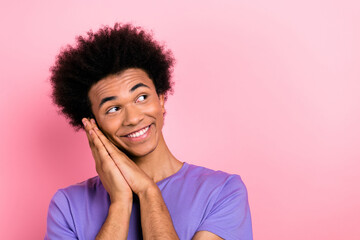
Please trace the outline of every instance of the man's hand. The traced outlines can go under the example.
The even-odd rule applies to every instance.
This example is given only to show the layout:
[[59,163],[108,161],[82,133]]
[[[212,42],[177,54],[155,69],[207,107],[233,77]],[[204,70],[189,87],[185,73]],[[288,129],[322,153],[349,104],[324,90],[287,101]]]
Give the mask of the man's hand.
[[[85,119],[84,120],[90,127],[86,127],[88,136],[90,138],[89,142],[93,143],[94,147],[91,147],[96,163],[98,173],[100,172],[104,173],[104,171],[109,173],[116,169],[113,167],[115,166],[133,192],[140,195],[146,192],[152,188],[157,188],[157,187],[154,181],[130,159],[127,155],[122,152],[111,142],[108,139],[99,129],[96,125],[94,119],[89,120]],[[100,169],[98,169],[99,165]]]
[[122,174],[109,154],[107,150],[97,134],[99,131],[93,121],[90,121],[84,117],[83,121],[91,150],[94,160],[95,160],[96,170],[104,187],[110,196],[110,197],[112,203],[118,202],[125,205],[132,205],[132,193],[131,189]]
[[129,224],[129,216],[126,220],[126,231],[120,223],[122,219],[121,208],[120,204],[120,211],[117,210],[119,204],[113,204],[113,201],[122,200],[124,196],[130,196],[131,190],[140,197],[142,231],[144,239],[179,239],[174,228],[169,212],[162,198],[161,192],[154,181],[141,169],[112,143],[107,138],[97,127],[94,119],[89,120],[83,119],[84,124],[96,164],[96,168],[100,178],[105,188],[109,193],[112,203],[110,207],[108,216],[96,239],[115,239],[115,232],[119,239],[126,238]]

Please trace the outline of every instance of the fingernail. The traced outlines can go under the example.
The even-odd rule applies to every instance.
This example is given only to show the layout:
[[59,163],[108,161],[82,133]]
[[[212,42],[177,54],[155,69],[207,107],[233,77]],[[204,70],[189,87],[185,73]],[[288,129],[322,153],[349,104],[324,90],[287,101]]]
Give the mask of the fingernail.
[[95,120],[93,119],[91,119],[91,121],[94,125],[95,124]]
[[86,127],[87,124],[85,120],[82,120],[84,126]]

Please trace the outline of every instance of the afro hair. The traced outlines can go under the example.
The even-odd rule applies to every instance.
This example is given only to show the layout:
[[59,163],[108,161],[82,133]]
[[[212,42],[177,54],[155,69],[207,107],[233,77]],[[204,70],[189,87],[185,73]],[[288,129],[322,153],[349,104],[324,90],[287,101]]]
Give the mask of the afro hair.
[[90,101],[88,97],[88,93],[92,85],[111,74],[117,74],[129,68],[139,68],[145,71],[153,82],[155,86],[157,94],[164,94],[166,100],[168,93],[172,93],[172,87],[173,83],[171,77],[175,61],[172,52],[154,40],[151,34],[147,33],[139,27],[135,27],[129,24],[124,25],[116,23],[113,28],[106,26],[103,27],[96,32],[90,30],[85,37],[81,36],[77,36],[75,47],[69,45],[60,52],[53,67],[50,69],[51,73],[50,79],[53,90],[52,94],[53,102],[60,107],[61,112],[66,116],[70,123],[77,130],[83,127],[81,119],[92,116]]

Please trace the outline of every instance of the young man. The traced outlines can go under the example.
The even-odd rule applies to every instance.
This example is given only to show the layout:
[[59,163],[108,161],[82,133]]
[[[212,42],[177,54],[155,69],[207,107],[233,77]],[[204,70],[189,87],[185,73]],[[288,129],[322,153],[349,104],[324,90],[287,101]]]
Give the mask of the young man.
[[57,191],[50,204],[48,214],[46,239],[215,239],[252,239],[251,220],[246,188],[238,175],[232,175],[181,162],[172,155],[165,142],[162,132],[165,111],[164,104],[172,85],[171,74],[174,61],[171,52],[166,50],[141,29],[128,25],[116,24],[113,28],[105,27],[95,33],[89,32],[87,37],[78,37],[76,47],[68,47],[60,53],[52,72],[53,99],[74,127],[85,129],[96,165],[98,176],[81,183]]

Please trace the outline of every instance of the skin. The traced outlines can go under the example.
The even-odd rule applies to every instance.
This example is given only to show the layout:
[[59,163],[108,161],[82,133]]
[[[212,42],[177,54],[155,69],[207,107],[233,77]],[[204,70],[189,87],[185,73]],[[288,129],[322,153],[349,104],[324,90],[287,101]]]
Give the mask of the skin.
[[[138,195],[140,202],[142,231],[144,239],[178,239],[169,213],[156,182],[174,174],[182,167],[182,163],[173,156],[166,145],[162,132],[164,120],[164,96],[156,94],[156,89],[152,81],[144,71],[140,69],[130,68],[117,75],[111,75],[101,80],[92,86],[88,94],[95,119],[83,119],[84,125],[96,166],[96,170],[111,200],[108,215],[96,239],[126,239],[128,231],[130,217],[131,213],[133,192]],[[194,239],[222,239],[210,232],[202,231],[195,234]],[[136,141],[128,135],[149,126],[149,130]]]

